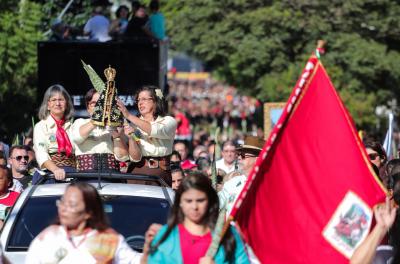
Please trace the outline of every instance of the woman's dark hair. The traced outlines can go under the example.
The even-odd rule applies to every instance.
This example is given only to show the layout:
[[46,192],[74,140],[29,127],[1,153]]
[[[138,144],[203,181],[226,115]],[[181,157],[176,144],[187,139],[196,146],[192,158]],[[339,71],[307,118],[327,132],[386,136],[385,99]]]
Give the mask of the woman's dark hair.
[[157,0],[152,0],[149,5],[150,10],[153,11],[158,11],[159,9],[159,1]]
[[370,139],[366,139],[368,140],[364,141],[365,148],[369,148],[377,152],[379,156],[382,161],[382,166],[385,165],[387,161],[387,157],[386,152],[381,144],[377,141],[375,141]]
[[388,179],[388,187],[389,189],[393,189],[393,177],[391,177],[395,174],[400,173],[400,159],[391,159],[385,166],[385,172],[386,176]]
[[91,88],[85,95],[85,104],[88,109],[89,104],[92,99],[94,94],[98,92],[93,88]]
[[109,228],[109,224],[103,208],[103,204],[99,194],[95,188],[91,185],[87,183],[83,182],[75,182],[70,184],[67,188],[75,187],[81,191],[83,197],[83,201],[85,205],[85,209],[86,213],[90,214],[90,218],[87,221],[87,226],[99,231],[103,231]]
[[159,96],[157,96],[156,90],[158,90],[162,93],[160,89],[154,86],[144,86],[140,89],[139,89],[135,96],[135,100],[137,101],[138,97],[141,92],[145,91],[149,92],[151,98],[155,101],[156,105],[154,116],[155,120],[158,116],[165,116],[166,112],[165,107],[166,103],[163,95],[161,99]]
[[[202,173],[193,171],[188,174],[183,180],[175,194],[175,198],[167,223],[168,227],[165,233],[155,245],[151,247],[151,252],[154,253],[160,244],[164,242],[171,232],[173,228],[184,221],[184,216],[180,206],[181,197],[183,193],[191,189],[194,189],[205,193],[208,199],[208,208],[206,213],[202,220],[202,224],[206,225],[212,231],[214,231],[219,212],[219,198],[211,183],[210,179]],[[225,249],[226,260],[231,261],[233,260],[236,243],[233,235],[229,227],[221,243]]]
[[197,169],[200,171],[204,172],[210,168],[211,166],[211,160],[207,158],[203,157],[199,157],[195,162],[197,166]]
[[171,154],[171,158],[173,156],[178,156],[176,157],[180,160],[178,161],[182,161],[182,158],[179,152],[175,150],[173,150]]
[[129,14],[129,9],[126,5],[122,5],[120,6],[119,6],[115,13],[115,16],[118,18],[122,17],[121,16],[121,14],[120,14],[123,9],[126,9],[124,10],[128,11],[128,16]]
[[[389,243],[393,246],[394,256],[392,264],[393,263],[400,263],[400,212],[397,208],[395,221],[389,233]],[[400,203],[400,173],[395,173],[391,175],[393,186],[392,184],[393,190],[393,198],[397,205],[399,205]]]

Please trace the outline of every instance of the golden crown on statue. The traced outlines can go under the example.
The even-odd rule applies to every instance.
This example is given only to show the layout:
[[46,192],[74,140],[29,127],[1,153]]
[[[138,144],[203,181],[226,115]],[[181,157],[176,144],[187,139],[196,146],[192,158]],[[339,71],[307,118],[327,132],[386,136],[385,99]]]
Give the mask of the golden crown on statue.
[[104,74],[109,82],[114,81],[116,75],[116,71],[113,67],[112,69],[110,66],[104,70]]

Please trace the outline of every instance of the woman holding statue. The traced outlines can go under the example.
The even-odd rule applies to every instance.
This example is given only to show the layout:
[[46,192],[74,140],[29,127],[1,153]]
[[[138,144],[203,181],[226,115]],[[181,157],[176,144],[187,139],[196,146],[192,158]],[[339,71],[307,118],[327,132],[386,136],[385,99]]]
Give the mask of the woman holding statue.
[[138,116],[131,114],[121,100],[117,100],[118,108],[126,119],[131,122],[131,127],[126,128],[125,132],[130,134],[129,141],[129,151],[130,157],[133,162],[133,166],[132,173],[144,175],[155,175],[161,177],[170,187],[172,183],[170,167],[170,160],[177,124],[174,118],[165,114],[165,101],[161,90],[152,86],[145,86],[140,89],[135,97],[139,113]]

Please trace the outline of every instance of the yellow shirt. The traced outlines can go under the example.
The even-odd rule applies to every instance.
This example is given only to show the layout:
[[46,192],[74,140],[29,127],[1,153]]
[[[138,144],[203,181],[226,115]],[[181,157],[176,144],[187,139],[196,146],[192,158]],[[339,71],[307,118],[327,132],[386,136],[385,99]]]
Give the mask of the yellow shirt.
[[[82,137],[79,131],[80,127],[90,122],[90,119],[77,119],[73,124],[71,128],[71,137],[74,147],[76,156],[86,154],[94,154],[96,153],[101,154],[105,153],[110,154],[114,154],[114,146],[111,133],[103,127],[98,126],[92,130],[87,138]],[[124,161],[128,159],[128,156],[120,157],[115,156],[117,160]]]
[[142,156],[163,157],[171,154],[173,149],[173,145],[177,124],[176,120],[170,116],[166,116],[162,117],[158,117],[155,121],[150,122],[151,124],[151,131],[150,135],[149,135],[138,127],[136,127],[140,132],[140,137],[139,145],[141,150]]
[[[56,137],[57,126],[53,118],[49,115],[45,120],[42,120],[35,125],[34,129],[33,138],[33,142],[34,146],[33,146],[38,164],[41,169],[44,162],[51,159],[49,154],[58,153],[58,146],[57,142]],[[63,126],[64,129],[69,137],[71,139],[71,121],[66,121]]]

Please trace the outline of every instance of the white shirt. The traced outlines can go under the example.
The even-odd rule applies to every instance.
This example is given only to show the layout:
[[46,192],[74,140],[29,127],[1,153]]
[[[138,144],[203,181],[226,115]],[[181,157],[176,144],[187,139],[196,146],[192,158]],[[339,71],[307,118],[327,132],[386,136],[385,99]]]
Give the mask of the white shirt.
[[236,176],[229,180],[225,183],[222,189],[218,194],[220,202],[220,208],[226,207],[227,211],[227,216],[229,216],[234,205],[247,180],[247,177],[243,175],[238,175],[240,176]]
[[101,42],[103,42],[111,40],[111,38],[108,33],[110,24],[109,20],[104,16],[102,15],[95,15],[89,19],[85,25],[84,30],[85,33],[90,33],[90,38],[93,40],[97,40]]
[[151,132],[149,136],[146,132],[137,127],[135,128],[140,131],[139,140],[139,146],[141,150],[142,156],[163,157],[171,154],[173,149],[173,145],[177,124],[176,120],[170,116],[166,116],[162,117],[158,117],[155,121],[150,122],[151,124]]
[[[34,146],[33,146],[35,153],[37,162],[40,168],[42,168],[43,163],[48,160],[51,160],[49,153],[58,153],[58,146],[57,142],[56,137],[57,126],[53,118],[49,115],[45,120],[42,120],[35,125],[33,135],[33,142]],[[63,126],[63,127],[67,134],[71,140],[71,132],[70,134],[71,122],[67,120]]]
[[233,172],[235,169],[235,165],[233,162],[229,168],[225,163],[223,158],[218,160],[216,162],[216,167],[217,169],[221,169],[227,173],[227,174]]
[[[101,154],[105,153],[108,154],[114,154],[114,146],[111,134],[109,131],[102,127],[97,127],[92,130],[87,138],[82,137],[79,131],[82,126],[90,122],[90,119],[77,119],[73,124],[71,128],[71,139],[74,144],[75,155],[92,154],[98,153]],[[117,160],[124,161],[128,159],[128,156],[123,157],[119,157],[115,156]]]
[[[102,234],[95,230],[90,230],[87,234],[74,237],[69,237],[64,227],[59,225],[52,225],[41,232],[32,242],[28,250],[25,261],[26,264],[53,263],[67,264],[71,263],[84,263],[88,264],[101,262],[95,261],[101,259],[105,261],[110,258],[112,259],[112,263],[140,263],[141,254],[132,250],[121,235],[117,234],[110,234],[108,238],[104,239],[100,239]],[[112,244],[117,243],[116,250]]]

